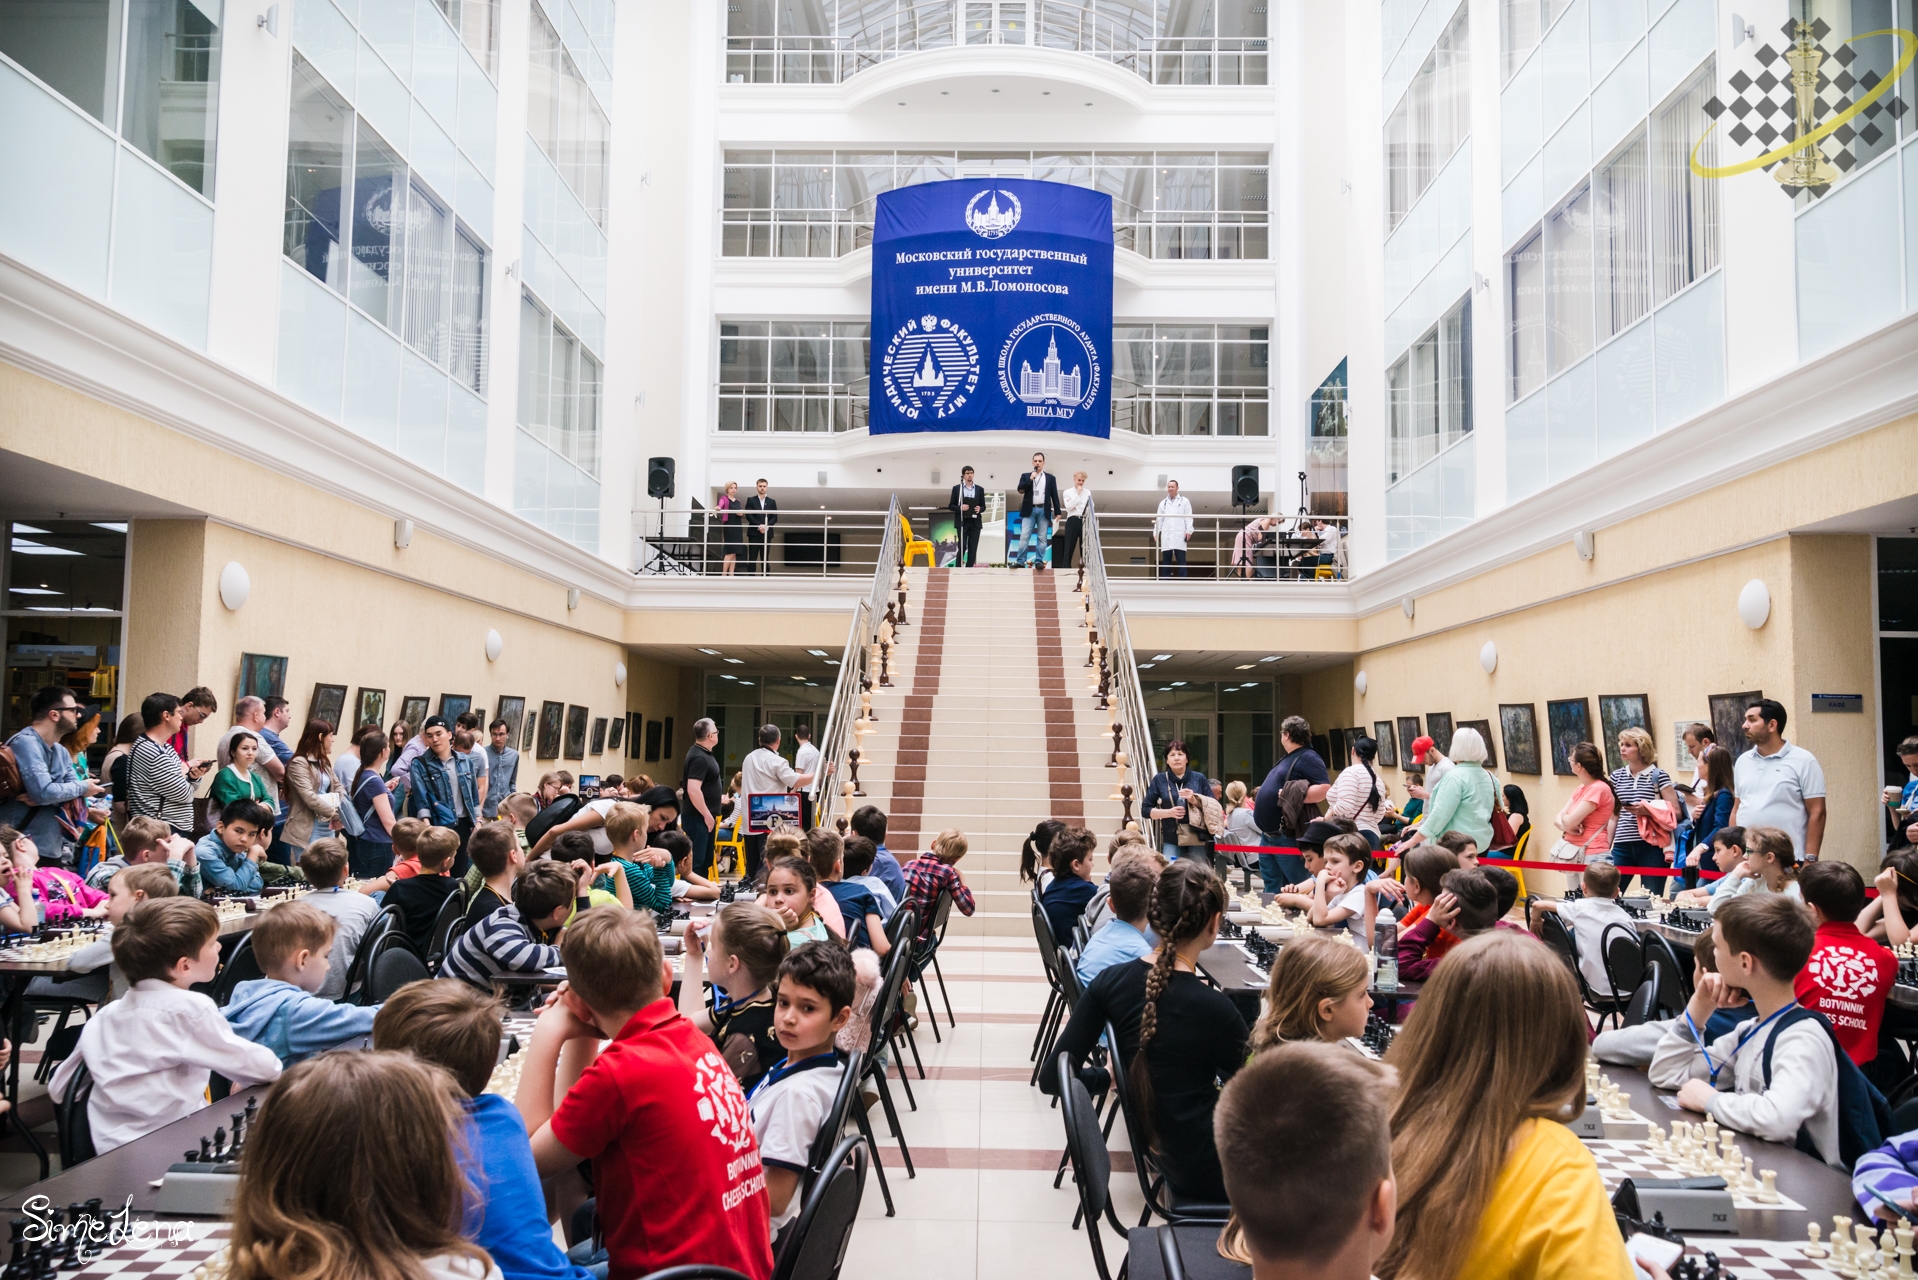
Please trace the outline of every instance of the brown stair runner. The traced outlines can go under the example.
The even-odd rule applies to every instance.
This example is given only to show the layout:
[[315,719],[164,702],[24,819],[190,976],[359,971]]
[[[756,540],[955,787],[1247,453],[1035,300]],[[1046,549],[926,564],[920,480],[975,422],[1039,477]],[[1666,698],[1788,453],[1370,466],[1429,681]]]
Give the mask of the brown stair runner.
[[908,612],[909,630],[917,630],[912,689],[904,701],[886,843],[903,864],[923,849],[919,832],[922,825],[934,700],[939,690],[950,578],[948,569],[936,567],[928,569],[927,584],[916,614]]
[[1045,708],[1050,796],[1049,816],[1072,825],[1085,824],[1084,785],[1080,766],[1073,699],[1064,665],[1056,578],[1051,570],[1032,570],[1035,608],[1039,685]]

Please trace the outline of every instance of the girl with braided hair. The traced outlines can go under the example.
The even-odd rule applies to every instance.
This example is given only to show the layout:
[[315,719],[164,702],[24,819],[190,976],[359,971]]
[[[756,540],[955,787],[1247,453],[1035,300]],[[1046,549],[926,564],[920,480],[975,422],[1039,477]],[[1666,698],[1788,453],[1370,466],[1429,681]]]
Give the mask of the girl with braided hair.
[[[1110,1022],[1118,1037],[1120,1056],[1133,1092],[1143,1141],[1152,1149],[1171,1193],[1183,1201],[1223,1205],[1226,1201],[1211,1117],[1221,1088],[1246,1061],[1248,1026],[1230,999],[1198,976],[1196,958],[1215,941],[1227,900],[1224,884],[1203,859],[1179,859],[1160,873],[1146,916],[1160,946],[1142,959],[1116,963],[1101,972],[1080,998],[1057,1044],[1079,1068]],[[1049,1092],[1057,1087],[1054,1072],[1041,1073]]]

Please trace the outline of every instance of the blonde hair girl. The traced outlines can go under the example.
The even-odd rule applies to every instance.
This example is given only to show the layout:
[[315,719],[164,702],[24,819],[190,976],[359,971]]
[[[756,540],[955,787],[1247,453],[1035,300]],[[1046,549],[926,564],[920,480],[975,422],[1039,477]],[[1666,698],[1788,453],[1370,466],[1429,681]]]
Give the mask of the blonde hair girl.
[[1365,953],[1328,935],[1310,934],[1286,944],[1273,964],[1267,996],[1268,1008],[1253,1029],[1249,1050],[1254,1055],[1283,1041],[1304,1040],[1336,1041],[1363,1035],[1370,1006],[1369,984],[1372,969]]
[[[757,902],[728,904],[717,911],[708,930],[689,928],[685,936],[685,967],[680,986],[679,1011],[713,1039],[744,1088],[749,1089],[784,1055],[773,1032],[774,984],[778,968],[792,947],[782,915]],[[712,986],[710,1002],[705,992],[703,980],[710,971]]]

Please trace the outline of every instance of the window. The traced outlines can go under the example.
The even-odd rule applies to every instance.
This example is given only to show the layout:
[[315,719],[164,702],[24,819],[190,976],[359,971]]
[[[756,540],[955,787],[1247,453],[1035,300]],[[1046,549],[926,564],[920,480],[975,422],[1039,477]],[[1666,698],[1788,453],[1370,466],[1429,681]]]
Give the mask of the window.
[[1570,5],[1571,0],[1501,0],[1503,75],[1507,80],[1523,63],[1540,42],[1544,34]]
[[1698,159],[1706,166],[1716,165],[1715,131],[1706,134],[1713,122],[1705,109],[1715,90],[1715,59],[1711,60],[1652,117],[1650,134],[1652,163],[1652,262],[1655,302],[1661,304],[1716,267],[1719,259],[1718,183],[1693,175],[1690,166],[1692,147],[1702,135],[1705,139]]
[[[8,0],[0,5],[0,51],[108,128],[114,130],[192,190],[210,197],[213,191],[221,54],[220,38],[221,0],[127,0],[124,4],[93,0],[41,3]],[[122,90],[122,43],[125,47],[123,95]]]
[[496,74],[499,10],[498,0],[433,0],[459,34],[463,43],[489,75]]
[[1551,376],[1566,370],[1588,355],[1594,347],[1591,197],[1588,186],[1582,188],[1545,220],[1545,251],[1546,317],[1548,340],[1548,365]]
[[1598,328],[1602,338],[1624,332],[1650,311],[1651,302],[1649,200],[1646,138],[1642,132],[1594,174]]
[[1542,232],[1534,231],[1509,257],[1507,266],[1510,327],[1511,398],[1515,402],[1543,385],[1546,375],[1545,277]]
[[721,321],[718,429],[724,431],[837,432],[867,427],[870,356],[870,325],[862,322],[811,322]]
[[991,175],[1058,181],[1101,190],[1113,196],[1115,245],[1150,257],[1200,259],[1267,259],[1269,154],[1207,151],[1061,154],[1037,152],[869,152],[783,151],[727,151],[722,180],[722,255],[731,256],[839,257],[870,244],[876,197],[883,192],[923,182]]
[[1307,445],[1308,482],[1312,515],[1341,516],[1348,514],[1347,493],[1348,438],[1347,360],[1342,361],[1313,394],[1309,409],[1309,437]]
[[1390,423],[1388,484],[1399,480],[1472,431],[1471,358],[1471,304],[1469,294],[1448,312],[1387,371]]
[[483,296],[487,250],[457,220],[447,203],[429,189],[298,53],[294,53],[282,251],[290,260],[349,300],[467,388],[484,395],[486,373]]
[[522,293],[518,422],[530,435],[595,478],[599,471],[601,370],[599,362],[562,323],[528,293]]
[[1268,326],[1186,325],[1115,325],[1113,347],[1112,428],[1146,434],[1201,436],[1266,436],[1269,431],[1269,330]]
[[573,60],[538,6],[532,7],[528,130],[596,224],[605,229],[609,124]]
[[1387,212],[1387,235],[1400,223],[1470,131],[1469,72],[1469,28],[1467,8],[1462,5],[1386,120],[1385,143]]

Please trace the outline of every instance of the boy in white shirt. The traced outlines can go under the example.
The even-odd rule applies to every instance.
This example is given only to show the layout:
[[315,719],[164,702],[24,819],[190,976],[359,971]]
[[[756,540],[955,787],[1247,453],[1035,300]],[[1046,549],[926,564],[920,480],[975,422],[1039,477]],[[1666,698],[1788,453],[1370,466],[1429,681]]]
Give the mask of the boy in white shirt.
[[1543,901],[1533,904],[1539,915],[1533,929],[1540,931],[1545,914],[1556,914],[1571,930],[1577,947],[1580,972],[1593,993],[1601,997],[1630,994],[1613,990],[1604,961],[1604,935],[1609,926],[1622,925],[1634,946],[1639,945],[1635,921],[1617,902],[1620,874],[1616,866],[1609,863],[1587,865],[1582,878],[1584,896],[1583,900]]
[[1327,840],[1324,847],[1324,868],[1317,877],[1310,908],[1310,923],[1317,928],[1344,926],[1367,947],[1373,945],[1373,926],[1381,914],[1388,920],[1393,918],[1389,910],[1382,913],[1377,901],[1382,895],[1394,903],[1402,902],[1405,890],[1397,882],[1381,879],[1366,881],[1371,850],[1363,835],[1342,834]]
[[[69,958],[68,967],[71,972],[90,973],[105,967],[108,971],[105,1001],[117,1000],[126,994],[129,984],[118,966],[112,962],[111,933],[133,907],[144,901],[180,896],[180,889],[171,871],[162,864],[142,863],[123,868],[109,880],[107,908],[108,934],[73,953]],[[66,989],[70,994],[82,995],[76,983]]]
[[232,1031],[211,998],[189,989],[214,977],[220,962],[219,918],[211,904],[178,897],[140,903],[129,911],[112,936],[112,956],[132,986],[127,996],[100,1009],[86,1022],[76,1048],[54,1074],[48,1092],[62,1099],[82,1064],[90,1069],[94,1082],[88,1111],[95,1151],[103,1153],[202,1109],[210,1071],[217,1070],[240,1088],[277,1079],[282,1064],[270,1049],[244,1041]]
[[835,1050],[835,1038],[850,1018],[857,980],[850,954],[843,945],[829,941],[804,944],[787,956],[778,969],[774,1031],[787,1056],[768,1070],[749,1096],[751,1120],[764,1170],[771,1211],[770,1226],[775,1239],[798,1215],[801,1205],[799,1192],[813,1142],[830,1111],[845,1069]]
[[[1803,1133],[1824,1161],[1842,1169],[1838,1111],[1838,1070],[1833,1032],[1818,1014],[1797,1004],[1793,980],[1809,959],[1816,938],[1813,923],[1801,904],[1777,894],[1741,896],[1723,904],[1713,916],[1714,952],[1718,973],[1702,975],[1684,1014],[1670,1025],[1658,1045],[1648,1073],[1653,1086],[1677,1090],[1680,1107],[1712,1116],[1720,1125],[1770,1141],[1793,1144]],[[1748,992],[1757,1013],[1708,1043],[1703,1029],[1715,1010],[1737,1006]]]
[[344,993],[346,980],[364,934],[382,907],[366,893],[344,887],[349,857],[344,842],[335,837],[312,842],[302,854],[300,866],[314,890],[302,900],[335,919],[336,929],[330,967],[316,994],[325,1000],[339,1000]]

